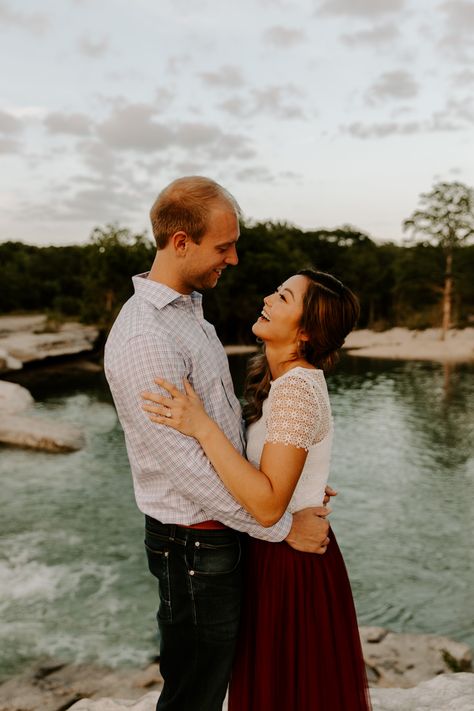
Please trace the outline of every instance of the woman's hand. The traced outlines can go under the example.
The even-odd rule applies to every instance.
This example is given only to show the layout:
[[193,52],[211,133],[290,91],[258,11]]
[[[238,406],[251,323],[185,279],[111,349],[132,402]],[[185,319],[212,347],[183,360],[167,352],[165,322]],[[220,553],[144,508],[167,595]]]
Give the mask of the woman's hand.
[[177,430],[186,435],[194,437],[199,440],[201,436],[205,434],[209,426],[213,422],[206,412],[201,401],[187,380],[183,379],[185,393],[181,392],[172,384],[161,378],[156,378],[155,381],[158,385],[169,393],[169,397],[150,392],[142,392],[141,396],[145,401],[142,407],[148,414],[150,420]]

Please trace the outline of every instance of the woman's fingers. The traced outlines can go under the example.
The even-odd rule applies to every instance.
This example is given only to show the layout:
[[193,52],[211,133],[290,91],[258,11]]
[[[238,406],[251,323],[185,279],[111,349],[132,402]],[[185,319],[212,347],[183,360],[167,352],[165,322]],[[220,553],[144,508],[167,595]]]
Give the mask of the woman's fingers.
[[144,400],[149,401],[163,405],[169,404],[172,400],[171,398],[164,396],[160,395],[157,393],[150,392],[144,391],[146,392],[139,393]]
[[183,382],[186,394],[189,396],[196,396],[196,394],[194,390],[189,382],[187,378],[183,378]]
[[173,397],[177,397],[183,394],[171,383],[162,378],[158,377],[154,379],[156,383],[161,387],[169,392],[172,396]]
[[179,429],[174,422],[170,418],[164,417],[160,415],[150,415],[149,417],[150,421],[160,424],[165,425],[174,429],[177,430]]
[[169,416],[168,412],[171,413],[171,408],[164,404],[153,405],[149,404],[145,404],[141,406],[143,410],[158,415]]

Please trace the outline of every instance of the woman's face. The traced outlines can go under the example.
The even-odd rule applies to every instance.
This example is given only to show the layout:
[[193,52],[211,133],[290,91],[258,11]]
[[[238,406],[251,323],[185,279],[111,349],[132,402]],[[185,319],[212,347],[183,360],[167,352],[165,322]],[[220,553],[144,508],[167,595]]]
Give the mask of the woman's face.
[[303,299],[309,282],[308,278],[302,275],[294,275],[288,279],[272,294],[264,298],[264,305],[260,316],[252,328],[254,334],[266,342],[281,345],[296,344],[301,338],[300,324],[303,312]]

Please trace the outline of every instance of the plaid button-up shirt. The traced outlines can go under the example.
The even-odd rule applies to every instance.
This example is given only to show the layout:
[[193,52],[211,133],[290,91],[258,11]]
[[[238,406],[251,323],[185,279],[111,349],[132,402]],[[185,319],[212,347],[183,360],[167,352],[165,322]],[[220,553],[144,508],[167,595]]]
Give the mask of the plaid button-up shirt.
[[203,318],[201,294],[183,295],[164,285],[146,278],[146,274],[133,277],[135,293],[123,307],[109,334],[105,350],[105,371],[125,437],[137,504],[142,512],[162,522],[189,525],[213,519],[258,538],[271,541],[281,541],[288,535],[292,518],[288,513],[273,527],[263,528],[238,504],[224,486],[196,439],[184,435],[171,428],[151,422],[141,407],[140,393],[145,390],[160,390],[153,380],[160,375],[182,390],[183,377],[187,377],[210,415],[218,424],[235,447],[242,453],[245,447],[240,404],[234,393],[227,357],[212,325]]

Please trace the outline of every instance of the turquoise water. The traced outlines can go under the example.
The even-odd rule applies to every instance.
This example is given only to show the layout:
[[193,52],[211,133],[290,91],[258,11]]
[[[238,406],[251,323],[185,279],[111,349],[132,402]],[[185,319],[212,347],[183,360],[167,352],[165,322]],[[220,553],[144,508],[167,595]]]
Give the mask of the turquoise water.
[[[335,502],[332,523],[345,556],[353,587],[360,623],[382,625],[400,631],[440,633],[474,645],[473,587],[474,499],[474,367],[461,365],[446,371],[441,365],[346,358],[329,381],[336,431],[331,481],[340,493]],[[101,375],[44,369],[19,376],[37,399],[37,411],[82,426],[88,441],[83,451],[62,456],[5,447],[0,449],[2,504],[0,548],[0,675],[4,677],[20,669],[25,662],[46,655],[73,661],[94,660],[114,665],[146,663],[157,651],[155,627],[156,595],[154,581],[148,573],[142,545],[142,518],[135,506],[123,437]],[[233,359],[233,369],[238,389],[244,361]]]

